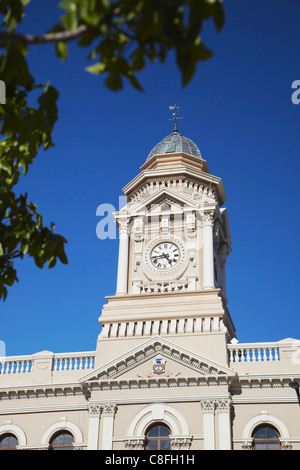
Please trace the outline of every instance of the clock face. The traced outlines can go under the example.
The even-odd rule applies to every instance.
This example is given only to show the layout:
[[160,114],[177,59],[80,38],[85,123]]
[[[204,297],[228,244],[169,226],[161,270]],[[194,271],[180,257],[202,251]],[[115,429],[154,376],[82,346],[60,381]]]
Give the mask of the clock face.
[[151,250],[150,255],[150,259],[152,264],[156,269],[163,270],[167,270],[172,268],[176,266],[180,258],[180,251],[177,245],[171,242],[163,242],[158,244]]

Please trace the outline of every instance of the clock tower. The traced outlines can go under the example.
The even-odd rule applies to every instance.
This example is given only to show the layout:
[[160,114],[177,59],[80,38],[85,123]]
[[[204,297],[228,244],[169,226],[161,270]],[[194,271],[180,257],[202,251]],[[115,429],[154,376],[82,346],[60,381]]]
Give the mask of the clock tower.
[[96,361],[99,366],[106,364],[108,358],[115,359],[125,354],[154,337],[160,337],[225,366],[228,362],[227,345],[235,336],[235,330],[227,306],[225,265],[227,257],[231,250],[231,242],[227,211],[223,206],[226,200],[223,184],[220,178],[210,174],[207,163],[194,142],[180,134],[176,125],[173,133],[167,136],[152,149],[141,168],[139,174],[122,189],[128,203],[119,211],[114,213],[119,232],[119,252],[116,294],[107,298],[100,319],[102,330],[98,339]]

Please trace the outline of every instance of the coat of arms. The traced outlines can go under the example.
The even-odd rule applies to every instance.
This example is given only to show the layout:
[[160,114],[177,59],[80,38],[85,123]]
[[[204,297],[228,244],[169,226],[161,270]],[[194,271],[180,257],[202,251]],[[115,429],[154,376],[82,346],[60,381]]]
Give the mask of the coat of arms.
[[153,362],[153,373],[159,375],[165,373],[165,366],[166,360],[162,360],[164,359],[160,356],[157,356]]

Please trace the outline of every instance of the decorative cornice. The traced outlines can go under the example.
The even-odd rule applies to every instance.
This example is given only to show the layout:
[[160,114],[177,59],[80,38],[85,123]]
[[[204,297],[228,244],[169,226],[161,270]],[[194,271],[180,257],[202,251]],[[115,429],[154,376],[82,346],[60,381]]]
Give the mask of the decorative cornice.
[[12,387],[0,388],[0,400],[9,400],[35,398],[65,397],[74,396],[79,396],[86,395],[86,391],[84,386],[79,383],[66,383],[64,384],[50,384],[40,385],[40,384],[28,386],[21,386],[23,385]]
[[0,407],[0,415],[7,415],[20,414],[21,409],[22,414],[37,413],[67,412],[68,411],[84,411],[88,410],[88,403],[77,403],[79,402],[65,403],[61,404],[56,402],[48,405],[44,404],[34,405],[28,406],[24,406],[24,402],[20,405],[15,401],[13,406]]
[[252,374],[246,375],[238,374],[237,372],[236,380],[231,384],[230,388],[233,393],[242,389],[267,389],[287,388],[289,387],[289,383],[294,380],[300,380],[300,374],[280,374],[282,373],[274,374],[268,374],[258,375]]
[[223,376],[207,377],[209,376],[189,377],[184,377],[180,376],[181,377],[138,378],[136,379],[132,378],[115,380],[101,380],[89,383],[89,385],[91,390],[98,391],[132,390],[173,388],[215,386],[230,385],[230,378]]
[[[229,383],[235,377],[236,373],[230,369],[208,360],[159,337],[155,337],[111,362],[103,367],[96,370],[80,379],[80,382],[88,384],[94,383],[103,384],[110,388],[112,381],[118,389],[119,376],[122,383],[134,383],[139,384],[139,380],[134,378],[126,379],[122,377],[125,373],[155,356],[158,352],[167,358],[169,358],[180,364],[187,366],[192,371],[199,373],[199,376],[185,378],[189,383],[196,382],[218,382],[222,379],[224,383]],[[179,381],[184,379],[183,377],[175,378],[170,376],[170,380],[174,380]]]
[[168,180],[178,179],[180,177],[187,180],[187,179],[199,185],[200,184],[208,186],[216,191],[219,202],[221,206],[226,200],[226,196],[222,181],[220,178],[204,172],[195,169],[184,167],[178,168],[169,168],[157,170],[145,170],[140,173],[123,188],[123,193],[128,197],[129,197],[139,190],[146,181]]

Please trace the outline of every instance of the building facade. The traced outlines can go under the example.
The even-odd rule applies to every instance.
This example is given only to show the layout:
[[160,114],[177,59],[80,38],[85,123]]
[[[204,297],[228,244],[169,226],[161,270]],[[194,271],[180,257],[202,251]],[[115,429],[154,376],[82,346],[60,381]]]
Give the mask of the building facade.
[[0,448],[35,449],[132,450],[242,450],[263,449],[300,450],[300,410],[297,395],[297,384],[300,379],[300,341],[290,338],[270,343],[239,343],[227,305],[225,264],[232,248],[224,187],[221,179],[212,175],[197,146],[176,130],[157,144],[148,156],[139,173],[123,190],[128,202],[114,217],[119,229],[119,252],[116,295],[107,297],[99,321],[102,327],[94,351],[60,354],[44,351],[29,356],[3,357],[0,363]]

